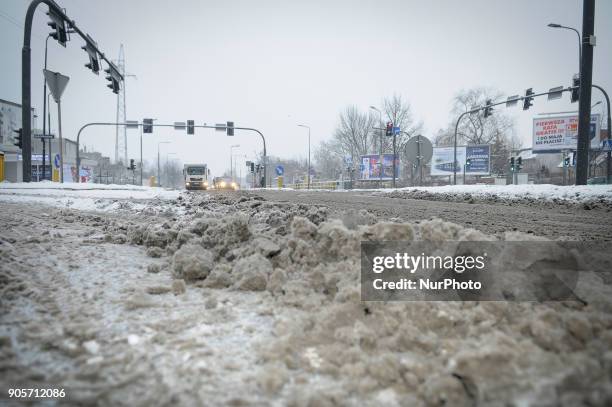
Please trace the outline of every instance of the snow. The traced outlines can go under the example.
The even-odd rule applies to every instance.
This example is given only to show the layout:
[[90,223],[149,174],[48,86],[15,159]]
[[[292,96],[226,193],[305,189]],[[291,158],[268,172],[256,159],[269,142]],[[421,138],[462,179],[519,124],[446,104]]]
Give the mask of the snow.
[[131,185],[125,185],[81,183],[59,183],[47,181],[33,183],[16,183],[4,182],[0,183],[0,200],[3,201],[24,203],[29,202],[36,202],[58,207],[69,207],[73,209],[84,210],[111,211],[127,204],[117,202],[117,200],[132,201],[128,204],[133,209],[142,209],[145,205],[140,201],[151,200],[169,201],[177,198],[181,192],[176,190],[168,190],[163,188]]
[[518,200],[529,198],[550,201],[558,200],[578,203],[595,200],[603,200],[608,202],[612,202],[612,185],[561,186],[548,184],[501,185],[475,184],[477,185],[454,185],[431,187],[412,187],[396,189],[387,189],[377,190],[383,193],[387,192],[400,191],[410,192],[413,191],[421,191],[434,194],[445,194],[456,195],[469,194],[475,197],[482,198],[487,198],[494,197],[511,200]]

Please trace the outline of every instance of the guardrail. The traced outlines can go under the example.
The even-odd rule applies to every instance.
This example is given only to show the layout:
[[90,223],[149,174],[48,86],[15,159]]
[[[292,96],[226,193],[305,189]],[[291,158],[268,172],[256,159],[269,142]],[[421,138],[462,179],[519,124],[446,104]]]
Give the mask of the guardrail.
[[[341,189],[341,181],[325,181],[321,182],[310,182],[310,189],[321,189],[332,190]],[[295,189],[308,189],[308,183],[305,182],[303,183],[288,184],[284,187]]]

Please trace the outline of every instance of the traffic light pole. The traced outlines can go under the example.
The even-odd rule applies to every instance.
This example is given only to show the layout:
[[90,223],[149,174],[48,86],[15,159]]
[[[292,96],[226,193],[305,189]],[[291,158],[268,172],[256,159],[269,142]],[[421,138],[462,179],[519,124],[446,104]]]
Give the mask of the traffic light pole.
[[[63,143],[62,132],[61,121],[62,123],[61,116],[61,99],[57,99],[58,115],[58,133],[59,137],[60,163],[60,183],[64,183],[63,164],[63,158],[65,149]],[[81,181],[80,180],[80,168],[78,156],[78,143],[77,145],[77,182]]]
[[[592,83],[592,87],[596,88],[602,92],[606,100],[607,108],[607,139],[611,140],[612,123],[612,119],[610,114],[611,112],[610,99],[606,91],[601,87]],[[608,184],[612,183],[612,159],[611,155],[612,155],[611,151],[607,151],[607,172],[606,170],[607,177],[607,182]]]
[[[77,172],[80,172],[80,137],[83,130],[88,127],[93,126],[108,126],[135,125],[131,123],[91,122],[84,125],[80,128],[77,134],[76,149]],[[263,168],[264,172],[263,175],[264,186],[266,185],[267,175],[266,177],[267,167],[267,154],[265,137],[262,132],[254,128],[242,127],[234,127],[235,130],[239,130],[252,131],[257,133],[261,136],[263,143]],[[157,127],[175,127],[175,124],[157,124],[149,123],[148,126]],[[201,128],[218,129],[220,126],[198,125],[194,125],[193,128]],[[136,124],[142,129],[143,123]],[[141,144],[141,162],[142,160],[142,142]],[[77,177],[77,182],[80,182],[80,177]],[[61,126],[60,128],[60,138],[61,136]]]
[[42,3],[47,4],[52,11],[60,17],[67,23],[68,27],[72,29],[86,41],[110,66],[114,66],[97,47],[90,38],[77,27],[74,20],[70,20],[61,8],[52,0],[33,0],[27,8],[24,27],[24,40],[22,50],[22,115],[23,143],[22,148],[23,178],[23,182],[31,182],[31,136],[32,132],[31,113],[32,108],[31,97],[31,40],[32,24],[35,11],[38,5]]
[[[454,135],[454,152],[453,175],[453,184],[456,185],[457,165],[457,141],[458,127],[461,120],[465,115],[475,113],[485,109],[505,104],[509,102],[508,100],[498,102],[489,104],[484,106],[480,106],[462,113],[459,116],[456,123]],[[534,94],[529,95],[529,98],[533,98],[551,94],[552,93],[560,93],[574,90],[576,87],[569,87],[561,90],[550,91]],[[511,100],[512,102],[517,103],[526,99],[525,95]],[[588,127],[589,120],[587,120],[586,122]],[[590,95],[589,98],[590,101]],[[589,106],[590,109],[590,103]],[[587,136],[588,139],[588,133]]]
[[588,176],[588,164],[590,141],[591,94],[592,88],[593,49],[594,43],[594,28],[595,0],[583,0],[582,48],[582,54],[580,72],[579,107],[578,134],[576,164],[576,185],[586,185]]

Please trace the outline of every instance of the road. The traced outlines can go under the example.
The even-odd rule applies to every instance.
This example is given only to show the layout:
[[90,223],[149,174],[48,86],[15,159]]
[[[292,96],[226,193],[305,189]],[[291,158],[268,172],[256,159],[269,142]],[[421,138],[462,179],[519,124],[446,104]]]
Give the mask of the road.
[[[609,405],[612,401],[612,317],[610,274],[588,280],[580,288],[583,302],[410,302],[364,303],[359,299],[361,229],[380,234],[382,240],[398,226],[426,230],[445,240],[452,239],[454,226],[426,219],[437,217],[501,236],[512,229],[563,239],[573,230],[580,239],[610,239],[610,211],[599,209],[589,211],[552,205],[537,206],[477,204],[401,199],[356,192],[292,192],[288,191],[186,192],[161,199],[136,199],[136,192],[97,199],[75,191],[58,207],[40,203],[44,196],[8,195],[0,202],[0,363],[0,404],[6,400],[7,388],[52,388],[66,390],[65,404],[112,406],[153,405],[221,405],[474,406],[495,400],[504,405],[518,399],[534,405]],[[366,225],[395,218],[419,225]],[[49,193],[45,203],[58,199]],[[365,226],[350,229],[351,222]]]
[[414,199],[404,199],[388,197],[368,192],[350,192],[258,191],[256,194],[269,200],[327,207],[332,215],[338,215],[345,211],[364,209],[374,214],[379,219],[397,218],[403,221],[414,222],[435,217],[492,234],[497,234],[515,230],[555,239],[601,240],[612,241],[612,211],[605,209],[585,210],[579,207],[570,207],[553,204],[530,205],[520,204],[507,205],[501,204],[450,202]]

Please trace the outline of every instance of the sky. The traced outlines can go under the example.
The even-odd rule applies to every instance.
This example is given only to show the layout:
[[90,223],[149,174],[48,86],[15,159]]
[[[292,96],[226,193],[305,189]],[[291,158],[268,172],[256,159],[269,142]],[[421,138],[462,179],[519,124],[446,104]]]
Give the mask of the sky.
[[[423,121],[423,135],[432,138],[438,129],[448,127],[453,96],[463,89],[492,86],[507,95],[522,94],[531,86],[538,93],[559,85],[570,86],[572,75],[578,71],[578,38],[573,31],[546,27],[550,21],[582,30],[582,0],[436,0],[426,1],[396,0],[351,1],[191,0],[57,0],[79,27],[92,36],[106,55],[116,60],[121,43],[124,47],[127,73],[134,74],[126,79],[127,120],[157,119],[156,124],[193,119],[198,124],[234,121],[236,126],[258,128],[266,136],[268,155],[306,159],[308,148],[307,130],[297,124],[310,125],[312,147],[331,138],[341,111],[350,104],[366,111],[370,105],[381,106],[383,97],[399,94],[410,102],[415,119]],[[48,68],[71,77],[62,99],[62,125],[64,137],[75,139],[79,128],[87,122],[115,121],[117,97],[107,87],[103,72],[97,76],[83,66],[88,60],[80,37],[74,36],[65,48],[49,40]],[[153,135],[144,135],[143,150],[144,160],[155,161],[159,146],[161,159],[208,163],[215,175],[229,168],[230,145],[241,145],[233,150],[238,163],[254,158],[262,149],[261,139],[255,133],[236,131],[234,138],[214,130],[197,129],[194,136],[183,131],[156,128]],[[1,55],[0,98],[21,103],[21,50],[23,43],[23,23],[29,0],[3,0],[0,4],[0,51]],[[612,1],[600,0],[596,3],[593,82],[612,92]],[[38,114],[42,116],[44,43],[48,32],[46,6],[39,6],[35,15],[32,42],[32,100]],[[517,134],[525,147],[531,146],[532,120],[539,113],[578,110],[566,93],[562,100],[536,99],[531,109],[497,107],[515,118]],[[115,128],[91,128],[84,131],[81,143],[114,158]],[[139,131],[128,129],[128,158],[139,160]],[[52,102],[52,130],[57,133],[56,105]],[[604,99],[598,91],[593,91],[593,103]],[[593,109],[596,114],[603,111],[604,102]]]

